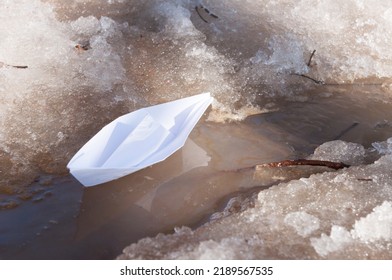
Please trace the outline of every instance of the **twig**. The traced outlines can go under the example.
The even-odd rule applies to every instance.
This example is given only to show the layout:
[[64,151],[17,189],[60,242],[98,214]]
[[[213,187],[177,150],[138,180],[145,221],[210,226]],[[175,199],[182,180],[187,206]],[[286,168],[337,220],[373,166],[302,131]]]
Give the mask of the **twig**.
[[79,44],[75,45],[75,49],[79,51],[86,51],[90,49],[91,48],[89,44],[89,43],[85,44]]
[[22,69],[26,69],[29,67],[27,66],[21,66],[7,65],[14,68]]
[[308,62],[307,65],[309,67],[310,67],[311,61],[316,51],[317,50],[313,50],[313,52],[312,52]]
[[202,17],[199,11],[199,6],[196,6],[195,9],[200,18],[205,22],[208,23],[208,21]]
[[354,122],[354,123],[344,130],[339,133],[340,134],[336,136],[333,140],[339,140],[341,137],[354,128],[358,125],[360,124],[358,122]]
[[308,79],[311,80],[317,84],[324,84],[324,81],[318,80],[315,79],[306,75],[302,74],[293,73],[290,75],[293,75],[303,77]]
[[201,14],[199,10],[199,8],[203,9],[208,15],[214,18],[218,19],[219,17],[211,12],[206,8],[202,5],[198,5],[200,6],[196,6],[195,9],[200,18],[205,22],[208,23],[208,22]]
[[200,5],[200,7],[204,9],[206,12],[207,13],[212,17],[218,19],[216,18],[220,18],[219,17],[211,12],[206,8],[204,6]]
[[27,66],[13,65],[5,64],[7,63],[0,62],[0,66],[3,65],[7,66],[5,67],[10,67],[20,69],[26,69],[29,67]]
[[357,178],[358,181],[364,181],[369,182],[374,180],[370,178],[369,178]]
[[[317,84],[325,84],[324,81],[315,79],[316,78],[313,78],[304,74],[292,73],[291,75],[299,76],[310,80],[316,83]],[[312,52],[308,61],[307,66],[310,67],[312,59],[315,54],[316,50],[312,50],[314,51]]]
[[323,166],[337,170],[348,167],[350,166],[340,162],[325,161],[319,160],[318,160],[296,159],[298,160],[286,160],[278,162],[275,162],[258,165],[256,166],[263,167],[278,167],[297,166],[301,165],[318,166]]

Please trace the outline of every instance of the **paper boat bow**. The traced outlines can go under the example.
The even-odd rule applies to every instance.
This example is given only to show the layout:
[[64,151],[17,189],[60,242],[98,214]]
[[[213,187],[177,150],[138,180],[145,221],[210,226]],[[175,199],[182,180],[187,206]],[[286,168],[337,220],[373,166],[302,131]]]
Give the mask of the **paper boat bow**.
[[191,131],[213,100],[209,93],[205,93],[141,109],[119,117],[104,127],[77,152],[67,165],[72,175],[78,179],[85,186],[92,186],[113,180],[135,172],[165,159],[183,146]]

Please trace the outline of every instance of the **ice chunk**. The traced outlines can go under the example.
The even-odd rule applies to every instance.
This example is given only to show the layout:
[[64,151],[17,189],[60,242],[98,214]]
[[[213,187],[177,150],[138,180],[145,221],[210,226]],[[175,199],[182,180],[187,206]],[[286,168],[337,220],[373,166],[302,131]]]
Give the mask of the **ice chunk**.
[[356,221],[353,229],[350,231],[343,227],[334,225],[332,227],[330,236],[328,236],[323,233],[320,238],[311,238],[311,244],[319,255],[324,257],[331,253],[344,250],[347,245],[354,246],[355,243],[358,243],[358,239],[362,242],[366,243],[380,241],[390,241],[392,237],[392,205],[390,201],[386,201],[374,208],[372,213],[368,214],[367,216]]
[[293,212],[286,215],[284,219],[284,223],[294,228],[299,235],[303,237],[307,237],[308,236],[316,230],[319,229],[320,224],[319,223],[319,219],[305,212],[298,211],[300,212]]
[[358,221],[356,221],[353,229],[351,232],[352,236],[359,239],[364,242],[384,241],[388,241],[392,240],[392,203],[389,201],[385,201],[381,205],[374,208],[372,213],[363,218]]
[[[281,73],[285,71],[290,71],[290,73],[304,74],[308,72],[308,68],[306,65],[306,59],[304,58],[303,47],[297,38],[291,35],[287,36],[281,36],[283,37],[274,36],[271,38],[269,47],[272,53],[272,54],[265,63],[267,65],[273,65],[277,72]],[[287,56],[288,52],[292,55]],[[261,52],[259,50],[258,54]]]
[[[246,250],[242,251],[238,251],[238,249],[247,246],[248,242],[252,241],[245,242],[242,238],[229,237],[231,238],[226,238],[219,241],[219,242],[211,240],[201,242],[194,250],[194,251],[189,253],[190,259],[202,259],[206,260],[227,259],[236,259],[240,258],[243,259],[247,259],[247,254]],[[258,243],[260,242],[258,239]]]
[[392,138],[390,138],[386,140],[388,141],[378,142],[376,142],[372,143],[372,146],[376,149],[378,153],[384,155],[388,154],[392,154]]
[[319,255],[324,257],[325,256],[332,252],[338,251],[339,250],[343,250],[346,246],[352,242],[352,238],[349,232],[343,227],[334,225],[331,230],[330,236],[322,234],[320,238],[312,238],[311,243],[314,248]]
[[89,15],[91,16],[85,17],[80,17],[74,21],[71,22],[70,25],[72,29],[75,33],[75,35],[80,35],[84,36],[88,38],[96,34],[100,31],[101,27],[101,25],[99,21],[96,17]]
[[189,10],[183,6],[168,2],[164,2],[156,7],[157,12],[165,17],[166,21],[165,28],[165,33],[170,34],[171,37],[185,39],[183,38],[198,36],[203,36],[203,34],[197,30],[193,24],[190,19],[191,14]]
[[342,162],[349,165],[358,165],[364,162],[366,152],[364,147],[362,145],[355,143],[350,143],[339,140],[327,142],[319,146],[314,152],[310,159],[321,160],[333,161],[338,162]]

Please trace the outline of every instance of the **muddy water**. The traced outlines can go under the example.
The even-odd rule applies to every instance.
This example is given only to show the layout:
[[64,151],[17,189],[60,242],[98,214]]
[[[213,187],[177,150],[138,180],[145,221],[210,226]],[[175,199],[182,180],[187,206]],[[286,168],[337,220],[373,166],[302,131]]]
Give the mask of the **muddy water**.
[[[214,123],[203,120],[196,126],[185,146],[165,161],[115,181],[94,187],[84,188],[70,176],[61,177],[43,176],[27,188],[28,192],[17,195],[1,194],[0,227],[0,259],[114,259],[125,246],[145,236],[153,236],[160,232],[171,232],[175,226],[196,226],[207,219],[209,215],[221,209],[227,199],[239,193],[268,187],[274,183],[274,178],[254,179],[246,168],[256,164],[306,156],[312,152],[319,144],[336,139],[360,143],[368,147],[375,141],[385,140],[392,135],[392,107],[384,95],[376,88],[350,87],[324,87],[316,92],[310,92],[303,96],[306,101],[275,101],[272,112],[251,116],[242,122],[228,123]],[[367,91],[374,92],[371,96]]]

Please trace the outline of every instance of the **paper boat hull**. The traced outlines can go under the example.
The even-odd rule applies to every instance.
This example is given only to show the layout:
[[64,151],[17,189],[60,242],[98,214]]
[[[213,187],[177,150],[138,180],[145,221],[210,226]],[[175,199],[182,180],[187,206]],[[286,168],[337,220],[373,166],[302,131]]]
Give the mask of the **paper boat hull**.
[[119,117],[104,127],[77,152],[67,165],[72,175],[76,178],[85,186],[91,186],[107,182],[130,174],[165,159],[183,146],[190,133],[212,101],[212,98],[209,93],[205,93],[141,109]]

